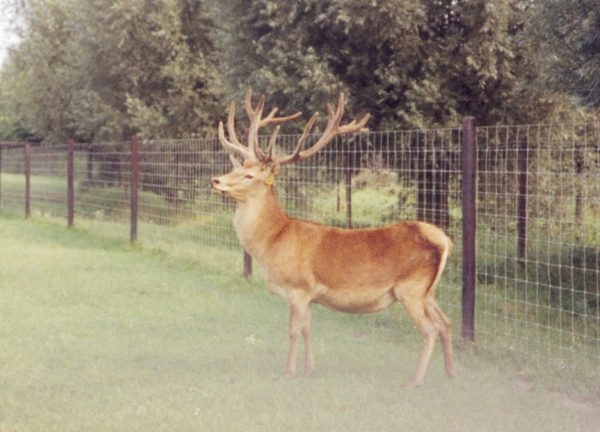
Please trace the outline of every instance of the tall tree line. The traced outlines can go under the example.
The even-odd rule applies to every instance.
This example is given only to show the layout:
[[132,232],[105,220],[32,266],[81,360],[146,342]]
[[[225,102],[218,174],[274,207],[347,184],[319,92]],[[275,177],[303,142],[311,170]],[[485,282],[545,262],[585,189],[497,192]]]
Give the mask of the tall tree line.
[[348,110],[353,114],[369,111],[373,116],[371,128],[431,127],[457,125],[463,115],[475,115],[479,124],[522,123],[546,120],[557,114],[581,113],[581,105],[600,106],[599,0],[554,0],[545,2],[515,0],[164,0],[13,0],[22,39],[0,71],[0,138],[36,137],[51,142],[73,138],[83,142],[126,139],[135,132],[148,137],[182,137],[214,131],[214,121],[223,116],[226,100],[239,99],[248,84],[269,95],[269,101],[285,110],[321,111],[327,100],[341,90],[350,95]]

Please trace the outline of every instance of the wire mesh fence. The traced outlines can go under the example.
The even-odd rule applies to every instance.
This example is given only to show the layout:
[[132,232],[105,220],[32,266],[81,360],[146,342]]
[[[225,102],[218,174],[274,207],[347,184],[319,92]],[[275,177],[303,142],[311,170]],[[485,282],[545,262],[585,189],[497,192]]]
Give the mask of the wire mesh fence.
[[522,357],[528,353],[537,353],[536,361],[550,363],[559,369],[569,369],[584,362],[589,370],[598,372],[600,365],[600,134],[598,124],[578,125],[544,125],[485,128],[478,128],[479,169],[477,246],[478,258],[478,336],[484,345],[494,345],[505,349],[514,357]]
[[[291,216],[335,226],[353,228],[378,226],[408,219],[424,220],[437,224],[448,232],[456,245],[439,293],[441,302],[456,322],[460,322],[462,305],[463,234],[467,231],[476,236],[475,315],[477,345],[487,352],[509,356],[533,365],[550,364],[557,370],[583,372],[588,377],[599,378],[600,362],[600,124],[478,127],[476,131],[477,145],[475,207],[478,213],[472,227],[463,223],[463,132],[462,128],[379,132],[339,137],[313,158],[283,168],[275,183],[278,198]],[[201,139],[144,141],[141,145],[137,186],[137,237],[140,242],[229,271],[242,272],[242,251],[232,226],[235,203],[210,191],[210,178],[229,172],[231,164],[215,137]],[[132,147],[130,142],[75,144],[73,155],[75,225],[112,237],[129,238],[132,209]],[[30,147],[30,208],[33,215],[65,219],[67,214],[67,147]],[[26,152],[21,145],[1,149],[0,170],[0,209],[9,213],[24,210]],[[290,153],[299,137],[294,135],[281,135],[275,152]]]

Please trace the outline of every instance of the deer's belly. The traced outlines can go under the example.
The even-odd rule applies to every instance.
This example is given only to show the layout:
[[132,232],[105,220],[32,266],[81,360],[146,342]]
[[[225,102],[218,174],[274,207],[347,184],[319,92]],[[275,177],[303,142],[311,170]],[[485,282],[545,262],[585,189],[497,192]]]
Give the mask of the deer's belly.
[[351,313],[370,313],[379,311],[384,309],[396,301],[396,299],[391,290],[370,292],[371,291],[335,291],[327,290],[324,294],[314,299],[315,303],[321,304],[331,309]]

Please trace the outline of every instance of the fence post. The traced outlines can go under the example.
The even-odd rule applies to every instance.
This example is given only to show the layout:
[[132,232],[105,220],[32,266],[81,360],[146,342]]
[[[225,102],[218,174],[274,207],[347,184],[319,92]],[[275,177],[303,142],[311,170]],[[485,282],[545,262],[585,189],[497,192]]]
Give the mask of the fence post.
[[475,126],[473,117],[464,117],[463,121],[462,173],[462,208],[463,218],[462,222],[463,248],[463,262],[462,277],[463,281],[462,294],[462,335],[465,340],[475,342],[475,300],[476,278],[476,186],[477,154]]
[[180,152],[179,152],[176,147],[175,152],[175,181],[174,192],[173,197],[175,205],[175,218],[177,219],[179,215],[179,210],[180,202],[179,198],[180,178],[180,169],[179,156]]
[[517,212],[517,261],[522,268],[526,255],[527,233],[527,203],[528,199],[527,195],[528,191],[528,137],[526,134],[518,140],[519,144],[518,153],[518,189]]
[[251,255],[246,252],[244,249],[243,254],[243,277],[247,279],[251,277],[252,275],[252,259]]
[[86,176],[87,186],[91,186],[91,182],[93,175],[93,159],[92,150],[88,149],[87,153],[86,164]]
[[3,147],[4,146],[0,145],[0,213],[2,209],[2,180],[1,182],[2,176],[2,159]]
[[350,160],[350,151],[348,148],[348,152],[346,159],[346,177],[345,181],[346,199],[346,227],[350,229],[353,227],[352,218],[352,168]]
[[31,149],[30,144],[25,144],[24,151],[24,157],[25,161],[24,165],[25,183],[25,217],[26,219],[30,217],[30,189],[31,191],[30,185],[31,163]]
[[130,242],[132,243],[137,240],[137,234],[138,192],[140,145],[140,141],[138,135],[133,135],[131,143],[131,174],[130,197]]
[[[574,159],[576,176],[575,179],[575,205],[574,214],[576,227],[581,227],[583,222],[584,206],[582,186],[582,182],[584,181],[585,167],[585,151],[579,141],[575,146],[575,150]],[[578,229],[576,235],[579,240],[580,232]]]
[[74,144],[73,140],[69,140],[67,144],[67,216],[68,228],[72,228],[74,220]]

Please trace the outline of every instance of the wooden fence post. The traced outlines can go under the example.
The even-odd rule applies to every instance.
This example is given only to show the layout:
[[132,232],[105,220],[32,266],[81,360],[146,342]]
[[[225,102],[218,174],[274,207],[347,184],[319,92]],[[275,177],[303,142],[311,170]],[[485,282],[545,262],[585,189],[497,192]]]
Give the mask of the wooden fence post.
[[67,216],[68,228],[72,228],[74,220],[74,144],[73,140],[69,140],[67,144]]
[[528,197],[527,198],[528,189],[528,136],[526,135],[518,138],[518,174],[517,178],[518,184],[517,215],[517,261],[520,267],[524,267],[524,261],[526,256],[527,234],[527,205]]
[[252,257],[244,249],[243,254],[243,277],[247,279],[251,277],[252,277],[252,271],[253,273],[252,264]]
[[[575,170],[576,175],[575,180],[575,205],[574,212],[575,226],[578,227],[582,226],[585,204],[584,205],[582,183],[584,182],[585,168],[585,149],[579,141],[575,146],[575,152],[574,156]],[[577,230],[576,235],[578,239],[582,231]]]
[[476,186],[477,158],[476,135],[473,116],[463,118],[462,142],[462,207],[463,261],[462,278],[463,282],[462,293],[462,335],[465,340],[475,342],[475,301],[476,279]]
[[138,203],[138,192],[139,170],[140,148],[140,142],[139,137],[136,135],[132,137],[131,146],[131,174],[130,197],[130,243],[134,243],[137,239]]
[[29,218],[31,213],[30,208],[30,194],[31,186],[30,188],[31,166],[31,149],[30,144],[25,144],[24,151],[24,163],[25,185],[25,219]]
[[90,187],[91,185],[91,181],[93,177],[93,157],[92,150],[88,149],[87,153],[86,162],[86,178],[87,186]]
[[2,181],[1,183],[2,175],[2,159],[3,147],[4,146],[0,145],[0,213],[2,209]]

